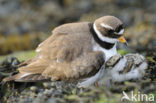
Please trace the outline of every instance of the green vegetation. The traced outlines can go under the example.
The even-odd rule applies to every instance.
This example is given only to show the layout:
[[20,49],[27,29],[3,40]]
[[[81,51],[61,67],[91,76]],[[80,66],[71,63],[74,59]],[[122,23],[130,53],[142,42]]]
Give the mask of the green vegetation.
[[117,51],[119,54],[124,55],[128,53],[128,51],[121,49]]
[[4,36],[0,35],[0,55],[4,55],[12,53],[18,51],[23,51],[35,49],[38,45],[38,44],[47,38],[48,35],[47,34],[39,33],[31,33],[29,34],[20,35],[16,35]]
[[[36,54],[34,50],[31,50],[27,51],[22,51],[13,53],[8,55],[2,56],[0,56],[0,61],[1,61],[7,57],[9,57],[13,56],[19,59],[20,61],[27,60],[30,58],[34,57]],[[119,53],[122,55],[124,55],[128,53],[128,51],[122,50],[118,50],[118,54]]]
[[34,57],[36,54],[34,50],[29,50],[31,51],[25,51],[17,52],[4,56],[0,56],[0,61],[4,60],[6,58],[12,57],[13,56],[17,58],[21,61],[28,60],[30,58]]

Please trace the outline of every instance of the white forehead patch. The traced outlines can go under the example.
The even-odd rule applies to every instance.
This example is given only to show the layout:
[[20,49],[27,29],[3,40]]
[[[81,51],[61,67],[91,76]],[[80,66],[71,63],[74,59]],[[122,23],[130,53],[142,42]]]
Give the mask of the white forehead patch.
[[112,29],[114,28],[106,24],[102,23],[101,22],[101,26],[105,28]]
[[124,33],[124,29],[122,29],[118,32],[113,32],[118,35],[122,35]]

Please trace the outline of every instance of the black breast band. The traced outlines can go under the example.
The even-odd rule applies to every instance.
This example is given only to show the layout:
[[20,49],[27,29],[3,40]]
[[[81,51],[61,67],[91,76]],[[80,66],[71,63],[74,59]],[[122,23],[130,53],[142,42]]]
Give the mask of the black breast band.
[[90,23],[89,25],[91,34],[92,34],[95,41],[102,47],[106,49],[111,49],[114,45],[114,43],[109,43],[105,41],[102,41],[97,35],[94,29],[93,28],[93,23]]

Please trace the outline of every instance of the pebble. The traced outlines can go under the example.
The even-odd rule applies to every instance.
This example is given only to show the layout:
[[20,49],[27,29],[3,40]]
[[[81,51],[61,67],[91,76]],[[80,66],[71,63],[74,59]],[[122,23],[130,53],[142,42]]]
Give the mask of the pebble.
[[50,98],[45,102],[48,103],[57,103],[56,99],[54,98]]
[[30,89],[32,92],[37,92],[38,90],[39,89],[35,86],[31,86]]
[[51,96],[53,91],[51,90],[46,89],[43,93],[44,94],[49,97]]
[[43,84],[44,88],[49,89],[51,87],[51,83],[45,82]]

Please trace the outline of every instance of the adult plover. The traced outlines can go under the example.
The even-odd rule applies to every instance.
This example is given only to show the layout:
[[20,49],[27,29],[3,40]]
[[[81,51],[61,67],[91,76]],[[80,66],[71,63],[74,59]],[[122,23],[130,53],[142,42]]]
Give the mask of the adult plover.
[[126,41],[123,36],[124,31],[123,24],[119,19],[113,16],[104,16],[102,17],[97,19],[94,23],[88,22],[73,23],[65,24],[56,28],[52,31],[52,36],[51,36],[40,44],[36,50],[37,54],[38,55],[33,58],[23,63],[26,66],[23,66],[18,69],[19,73],[10,77],[4,79],[4,81],[11,81],[11,80],[19,82],[34,82],[40,80],[50,79],[54,81],[57,80],[71,80],[87,78],[86,81],[83,82],[78,85],[83,86],[92,84],[100,79],[103,75],[104,69],[104,65],[107,60],[114,55],[117,54],[116,49],[116,45],[117,41],[121,41],[122,43],[126,43]]

